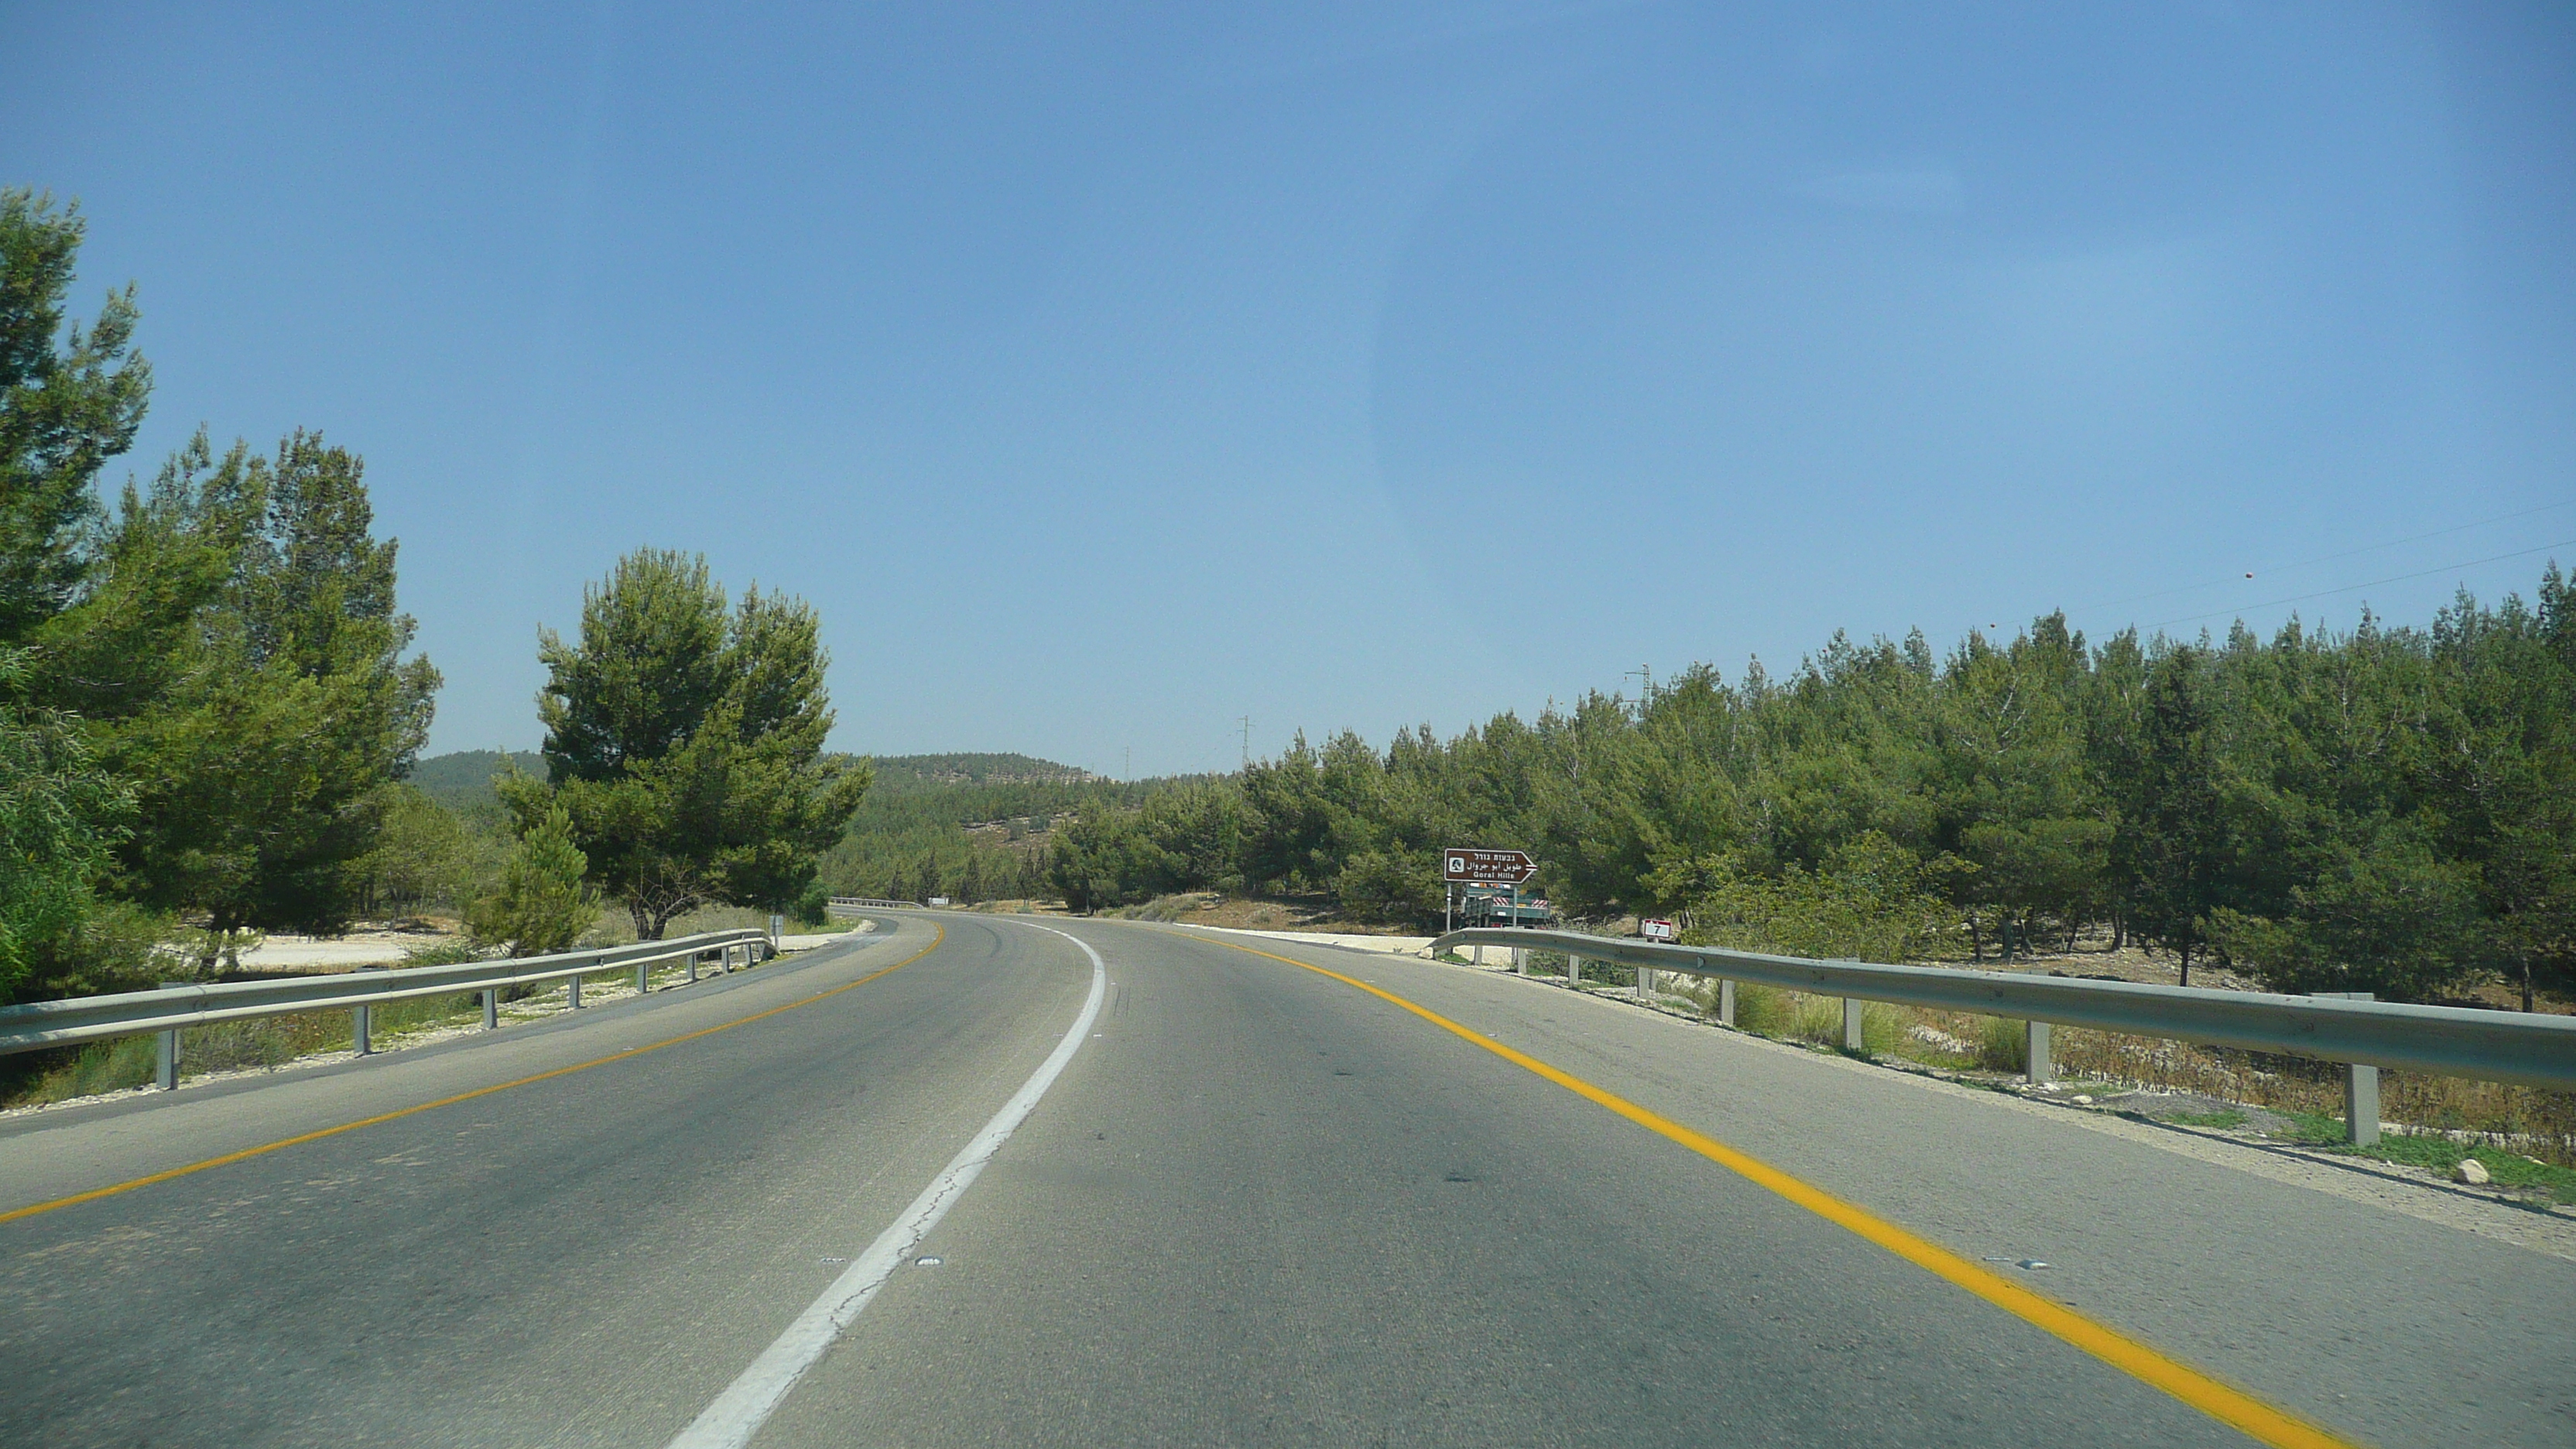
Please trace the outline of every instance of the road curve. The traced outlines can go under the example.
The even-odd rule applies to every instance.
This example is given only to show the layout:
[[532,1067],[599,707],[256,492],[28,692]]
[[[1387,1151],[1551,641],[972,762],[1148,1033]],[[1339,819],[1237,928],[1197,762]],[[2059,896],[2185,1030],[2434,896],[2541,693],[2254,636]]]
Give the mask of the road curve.
[[[2249,1442],[2206,1412],[1493,1050],[1504,1045],[1688,1134],[1701,1132],[2161,1353],[2167,1361],[2355,1444],[2576,1443],[2576,1262],[1946,1089],[1518,981],[1418,961],[1116,923],[1056,921],[1108,961],[1101,1015],[1016,1132],[760,1427],[755,1444],[2220,1444]],[[390,1119],[0,1224],[0,1444],[668,1444],[843,1275],[1046,1062],[1083,1009],[1093,967],[1074,942],[1014,919],[923,912],[865,943],[485,1040],[0,1123],[0,1215],[391,1113]],[[1457,1023],[1461,1037],[1363,983]]]

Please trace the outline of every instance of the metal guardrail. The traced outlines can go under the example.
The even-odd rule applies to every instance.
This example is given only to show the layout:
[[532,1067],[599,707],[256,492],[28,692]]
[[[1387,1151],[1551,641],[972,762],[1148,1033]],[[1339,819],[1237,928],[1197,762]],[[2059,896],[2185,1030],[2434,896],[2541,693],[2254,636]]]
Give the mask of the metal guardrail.
[[2296,996],[1982,971],[1807,959],[1530,929],[1474,928],[1447,933],[1431,944],[1434,956],[1459,946],[1498,946],[1720,980],[1722,1019],[1732,1025],[1732,983],[1741,980],[1845,1000],[1845,1047],[1861,1049],[1859,1002],[1870,1001],[1981,1013],[2028,1022],[2030,1078],[2049,1079],[2047,1027],[2055,1024],[2299,1056],[2347,1066],[2347,1121],[2356,1142],[2377,1138],[2377,1068],[2393,1068],[2560,1090],[2576,1089],[2576,1017],[2376,1002],[2363,997]]
[[830,897],[827,902],[827,906],[854,909],[927,909],[920,903],[916,902],[857,897]]
[[148,1033],[161,1034],[160,1086],[176,1086],[178,1031],[220,1022],[341,1008],[354,1011],[358,1053],[371,1052],[369,1008],[395,1001],[480,992],[485,1029],[497,1028],[498,992],[507,987],[568,978],[571,1008],[580,1008],[580,977],[629,966],[635,968],[639,991],[646,989],[652,965],[685,957],[694,982],[699,961],[713,954],[729,970],[738,949],[745,965],[771,950],[766,931],[746,928],[555,955],[242,982],[174,985],[154,990],[29,1003],[0,1009],[0,1054]]

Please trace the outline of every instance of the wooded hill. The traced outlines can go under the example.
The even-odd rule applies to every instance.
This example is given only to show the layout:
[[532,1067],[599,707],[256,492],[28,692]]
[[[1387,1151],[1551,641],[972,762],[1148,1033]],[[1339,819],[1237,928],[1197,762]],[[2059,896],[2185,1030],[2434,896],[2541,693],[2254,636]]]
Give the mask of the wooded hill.
[[405,778],[408,783],[442,807],[461,813],[498,809],[501,801],[492,783],[495,777],[509,772],[514,767],[541,780],[547,775],[543,755],[534,751],[467,750],[424,758],[416,763]]
[[1130,809],[1161,784],[1112,782],[1079,769],[1019,754],[934,754],[875,758],[875,782],[842,842],[823,858],[823,878],[837,893],[917,900],[941,896],[968,902],[1054,895],[1046,871],[1046,854],[1055,824],[1085,809]]

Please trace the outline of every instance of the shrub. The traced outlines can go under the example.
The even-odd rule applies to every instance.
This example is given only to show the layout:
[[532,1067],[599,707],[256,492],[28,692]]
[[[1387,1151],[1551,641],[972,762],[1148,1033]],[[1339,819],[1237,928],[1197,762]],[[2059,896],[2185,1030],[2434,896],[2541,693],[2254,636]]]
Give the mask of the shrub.
[[477,943],[504,947],[511,956],[541,955],[568,949],[599,917],[598,903],[583,880],[589,862],[572,840],[570,818],[561,804],[551,805],[509,853],[494,889],[475,903],[467,921]]

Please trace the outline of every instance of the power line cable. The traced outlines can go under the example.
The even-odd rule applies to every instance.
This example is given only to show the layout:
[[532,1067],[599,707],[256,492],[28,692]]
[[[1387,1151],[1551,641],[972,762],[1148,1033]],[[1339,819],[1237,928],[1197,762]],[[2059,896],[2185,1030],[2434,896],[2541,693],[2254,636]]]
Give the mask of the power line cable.
[[[2529,509],[2333,554],[2290,563],[2269,565],[2254,571],[2258,573],[2282,572],[2350,558],[2366,554],[2575,506],[2575,498]],[[2241,581],[2231,579],[2182,585],[2123,598],[2078,606],[2067,612],[2078,614],[2175,595]]]
[[2159,629],[2176,624],[2199,622],[2214,618],[2356,591],[2390,583],[2406,581],[2531,555],[2576,545],[2576,538],[2466,562],[2438,567],[2343,587],[2218,610],[2198,615],[2166,620],[2145,627]]

